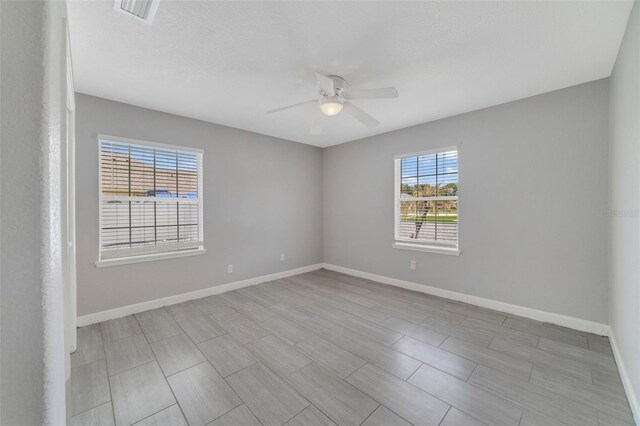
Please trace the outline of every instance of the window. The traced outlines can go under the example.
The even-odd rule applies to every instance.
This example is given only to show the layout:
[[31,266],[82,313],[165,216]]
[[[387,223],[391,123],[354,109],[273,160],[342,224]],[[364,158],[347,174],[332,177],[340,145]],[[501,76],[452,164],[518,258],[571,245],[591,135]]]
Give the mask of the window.
[[459,255],[458,246],[458,152],[456,147],[431,152],[403,155],[395,157],[395,211],[395,240],[394,247]]
[[202,151],[194,149],[100,135],[99,139],[100,221],[99,237],[100,241],[98,266],[196,254],[203,253],[202,200]]

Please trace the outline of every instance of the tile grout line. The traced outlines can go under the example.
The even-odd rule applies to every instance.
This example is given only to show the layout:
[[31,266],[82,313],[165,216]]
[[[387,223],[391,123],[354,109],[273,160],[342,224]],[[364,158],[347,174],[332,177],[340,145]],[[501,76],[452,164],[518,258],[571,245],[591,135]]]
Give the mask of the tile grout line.
[[[73,418],[80,415],[99,407],[112,402],[111,399],[110,400],[102,403],[95,406],[82,411],[76,414],[71,416],[71,418]],[[113,412],[113,406],[112,408],[112,414]]]
[[[208,422],[207,424],[211,423],[239,407],[241,405],[245,405],[254,416],[257,420],[257,417],[250,408],[235,391],[227,381],[225,377],[221,374],[204,354],[199,347],[180,325],[171,314],[167,311],[165,306],[165,310],[172,318],[183,332],[186,337],[190,340],[195,347],[198,352],[204,357],[204,361],[184,369],[171,375],[172,376],[188,369],[204,363],[209,363],[216,373],[222,378],[225,383],[229,388],[236,396],[242,403]],[[206,341],[209,341],[222,336],[228,335],[228,332],[221,327],[220,324],[203,312],[196,306],[191,303],[191,301],[188,301],[189,304],[201,312],[208,318],[216,325],[220,328],[226,332],[220,335]],[[174,397],[185,419],[188,423],[186,416],[183,411],[174,393]],[[227,337],[235,341],[232,336]],[[165,376],[166,380],[170,376]],[[259,420],[258,418],[259,423],[262,424]],[[171,388],[170,383],[169,386]]]
[[117,376],[123,373],[128,372],[138,367],[153,363],[154,362],[158,362],[154,359],[143,363],[126,369],[112,375],[107,376],[109,377],[109,378]]
[[473,384],[469,383],[469,380],[480,364],[478,363],[477,362],[473,370],[469,375],[466,380],[463,380],[467,383],[468,383],[473,386]]
[[438,425],[439,426],[440,426],[449,413],[453,407],[453,406],[450,405],[442,419],[440,421]]
[[[350,383],[346,381],[346,378],[350,376],[363,367],[368,363],[365,360],[365,364],[350,374],[350,375],[343,379],[327,368],[323,366],[315,361],[311,363],[316,365],[328,374],[332,376],[337,380],[342,382],[348,386],[353,387],[356,391],[360,392],[368,397],[373,401],[379,405],[375,408],[367,418],[380,406],[383,405],[375,399],[359,389]],[[311,402],[310,406],[312,405],[321,412],[328,418],[333,421],[330,416],[321,409]],[[310,363],[306,366],[311,365]],[[361,424],[364,423],[365,419]],[[289,380],[286,381],[289,383]],[[297,393],[297,389],[295,389]]]
[[383,404],[378,403],[378,405],[363,421],[359,424],[360,426],[366,422],[382,405]]
[[[485,388],[480,385],[475,385],[472,383],[470,383],[478,388],[486,391],[493,395],[503,399],[520,408],[529,410],[554,420],[561,423],[560,421],[539,410],[524,406],[518,402],[500,395],[491,390]],[[575,403],[591,409],[597,412],[596,409],[586,404],[580,402],[568,397],[562,395],[554,391],[549,390],[538,385],[533,383],[527,382],[523,382],[538,389],[540,389],[551,394],[560,396],[568,399]],[[483,367],[499,373],[499,371],[487,366],[483,366]],[[596,417],[596,421],[598,420]]]
[[[461,379],[426,363],[422,363],[427,365],[462,382],[467,383],[474,388],[484,391],[498,398],[519,408],[523,411],[524,407],[517,403],[507,399],[501,396],[472,383],[467,382],[471,377],[480,364],[477,363],[472,372],[466,380]],[[473,418],[479,420],[475,417],[463,409],[452,404],[444,400],[409,382],[412,376],[417,372],[419,368],[405,381],[410,385],[415,387],[425,393],[464,413]]]
[[109,389],[109,393],[112,409],[112,414],[114,423],[114,425],[116,421],[115,412],[115,406],[113,398],[113,395],[111,387],[111,381],[110,379],[108,365],[106,357],[106,350],[104,346],[105,341],[104,336],[104,334],[102,328],[102,324],[100,324],[99,329],[100,327],[101,340],[102,338],[103,346],[104,358],[106,373],[107,371],[107,381]]
[[[262,422],[255,413],[245,401],[240,397],[235,390],[228,381],[227,378],[254,365],[255,363],[231,374],[226,377],[223,376],[218,372],[226,384],[242,403],[241,405],[245,405],[247,408],[258,421],[262,426],[263,424]],[[212,421],[212,422],[218,419],[223,416],[237,407],[234,407],[233,409],[223,414]],[[218,370],[213,365],[214,370]],[[230,335],[229,338],[233,338]]]
[[520,426],[522,422],[522,418],[524,417],[524,409],[526,408],[522,407],[520,408],[522,408],[520,418],[518,422],[518,425]]
[[[161,373],[162,374],[166,384],[170,391],[173,397],[175,402],[178,406],[184,419],[188,424],[187,418],[179,403],[177,398],[161,367],[153,350],[147,336],[144,331],[140,325],[140,321],[135,314],[132,315],[140,328],[145,339],[148,345],[156,363],[157,363]],[[166,307],[162,307],[163,310],[169,315],[165,308]],[[156,414],[161,411],[169,407],[165,407],[164,409],[157,412]],[[135,421],[139,422],[140,420]]]
[[[295,292],[298,294],[316,303],[320,304],[329,308],[338,310],[347,315],[355,317],[360,320],[369,322],[391,331],[393,331],[377,323],[358,316],[346,311],[343,309],[332,306],[320,301],[318,301],[305,295]],[[388,316],[385,319],[385,320],[391,316],[383,312],[378,311],[372,308],[369,308],[363,305],[358,305],[362,307],[373,310],[377,312]],[[293,284],[307,288],[311,291],[315,290],[298,283],[292,282]],[[358,304],[347,300],[344,302]],[[319,295],[322,297],[329,297],[327,296]],[[332,322],[334,321],[328,320]]]
[[[241,316],[255,325],[259,328],[271,334],[271,332],[261,327],[254,321],[250,319],[230,305],[223,299],[220,299],[221,302]],[[230,333],[214,318],[209,315],[197,306],[192,305],[222,329],[225,331],[225,335]],[[212,297],[219,296],[217,295],[206,296],[210,298]],[[197,300],[201,300],[206,298],[196,299]],[[234,291],[236,290],[231,290]],[[220,336],[215,336],[218,337]],[[211,340],[213,339],[208,339]]]
[[[167,407],[153,413],[148,416],[136,421],[130,425],[128,426],[134,426],[139,423],[154,416],[159,413],[170,408],[174,406],[178,406],[179,410],[180,408],[177,402],[177,400],[175,403]],[[185,420],[186,422],[186,417]]]
[[[347,379],[370,363],[369,362],[368,360],[362,360],[366,362],[361,366],[359,367],[344,378],[340,378],[340,377],[336,375],[336,377],[338,377],[342,380],[348,384]],[[326,368],[319,364],[317,364],[324,368]],[[332,374],[333,374],[335,375],[336,374],[332,372]]]
[[[235,391],[227,379],[232,376],[258,364],[266,369],[289,387],[297,394],[308,403],[305,407],[285,422],[286,423],[290,421],[299,414],[310,406],[314,404],[310,401],[296,389],[290,385],[286,378],[282,378],[274,371],[270,367],[266,365],[256,358],[256,362],[233,373],[228,375],[227,377],[223,377],[223,379],[231,389],[238,397],[242,402],[252,413],[257,420],[262,424],[258,417],[249,406]],[[297,371],[305,367],[301,367],[300,369],[296,370]],[[246,344],[252,343],[251,341]],[[275,337],[277,336],[270,334]],[[289,375],[296,373],[294,372]],[[240,345],[243,347],[245,345]]]
[[202,364],[210,362],[209,361],[205,356],[205,359],[203,361],[199,362],[198,363],[184,368],[169,375],[165,375],[167,374],[162,371],[166,379],[175,375],[183,372],[191,368],[196,367]]
[[[413,387],[417,390],[437,400],[442,402],[452,408],[452,405],[438,397],[431,394],[413,384],[403,380],[399,379],[404,382],[408,385]],[[352,386],[359,391],[366,395],[373,400],[384,406],[382,403],[377,400],[371,395],[364,390],[357,387],[349,382],[343,380],[348,384]],[[390,408],[385,406],[387,409],[399,417],[410,423],[409,421],[399,414],[394,411]],[[348,377],[354,374],[359,370],[365,366],[362,366]],[[441,420],[444,419],[444,414],[443,417]],[[366,365],[369,363],[365,364]]]

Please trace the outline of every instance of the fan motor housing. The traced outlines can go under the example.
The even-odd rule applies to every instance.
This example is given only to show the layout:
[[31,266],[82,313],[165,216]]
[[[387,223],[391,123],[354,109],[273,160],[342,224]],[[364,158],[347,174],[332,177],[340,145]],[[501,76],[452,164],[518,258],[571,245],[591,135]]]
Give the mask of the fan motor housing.
[[330,75],[326,77],[328,77],[332,79],[334,86],[335,91],[337,96],[342,96],[343,93],[346,86],[346,82],[345,79],[339,76],[334,75]]

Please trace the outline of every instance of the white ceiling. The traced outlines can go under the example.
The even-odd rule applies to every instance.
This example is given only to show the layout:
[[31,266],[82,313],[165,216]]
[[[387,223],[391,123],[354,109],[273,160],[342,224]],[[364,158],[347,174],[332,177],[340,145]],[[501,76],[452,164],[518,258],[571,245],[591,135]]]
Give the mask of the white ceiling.
[[[632,1],[605,2],[281,2],[161,1],[151,27],[115,11],[112,0],[87,2],[70,1],[68,5],[76,91],[97,96],[323,147],[446,117],[610,76],[631,7]],[[318,107],[314,104],[268,116],[266,110],[314,98],[317,89],[313,71],[344,76],[350,88],[396,86],[401,96],[397,99],[353,101],[382,123],[372,131],[344,113],[327,120],[322,135],[309,135],[309,127]]]

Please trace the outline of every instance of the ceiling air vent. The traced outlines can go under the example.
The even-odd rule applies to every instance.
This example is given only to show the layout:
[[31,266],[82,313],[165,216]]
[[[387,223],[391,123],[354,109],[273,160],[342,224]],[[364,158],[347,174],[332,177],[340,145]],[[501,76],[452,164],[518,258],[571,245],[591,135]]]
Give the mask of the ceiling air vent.
[[114,7],[117,11],[144,22],[148,24],[151,24],[158,7],[159,0],[114,0]]

